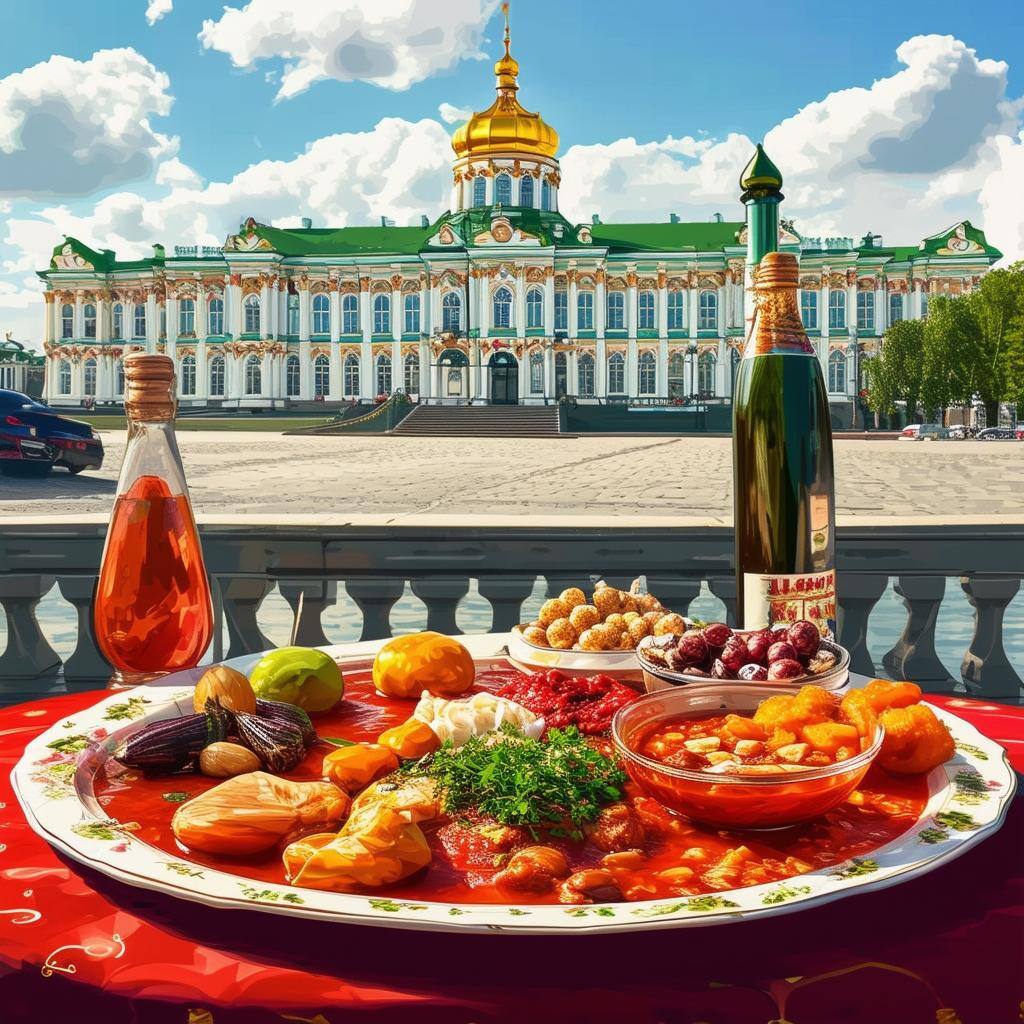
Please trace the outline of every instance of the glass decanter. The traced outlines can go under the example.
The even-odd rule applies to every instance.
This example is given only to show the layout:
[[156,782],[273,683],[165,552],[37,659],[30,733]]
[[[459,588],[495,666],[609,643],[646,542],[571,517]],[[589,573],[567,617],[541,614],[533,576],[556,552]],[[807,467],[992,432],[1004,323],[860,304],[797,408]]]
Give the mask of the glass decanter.
[[210,589],[174,431],[174,363],[167,356],[136,353],[125,358],[125,408],[128,421],[128,439],[104,549],[93,609],[93,622],[97,645],[116,671],[109,684],[113,687],[134,685],[167,673],[196,666],[211,643],[213,623]]

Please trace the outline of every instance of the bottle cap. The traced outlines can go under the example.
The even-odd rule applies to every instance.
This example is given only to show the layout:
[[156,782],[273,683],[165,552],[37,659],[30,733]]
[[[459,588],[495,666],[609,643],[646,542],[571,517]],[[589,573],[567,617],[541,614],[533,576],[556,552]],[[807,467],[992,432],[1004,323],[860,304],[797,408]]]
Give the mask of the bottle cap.
[[758,290],[764,289],[797,288],[799,284],[799,270],[797,258],[793,254],[778,252],[770,252],[763,257],[756,268],[754,284]]
[[173,360],[169,356],[132,353],[123,360],[125,376],[125,409],[129,418],[136,421],[157,421],[173,418],[175,409],[174,385],[175,377]]

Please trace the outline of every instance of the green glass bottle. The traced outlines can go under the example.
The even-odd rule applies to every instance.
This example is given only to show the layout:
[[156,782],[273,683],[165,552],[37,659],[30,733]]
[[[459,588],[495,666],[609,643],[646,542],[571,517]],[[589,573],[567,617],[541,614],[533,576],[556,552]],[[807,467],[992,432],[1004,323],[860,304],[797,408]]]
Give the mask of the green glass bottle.
[[734,391],[734,435],[735,555],[737,586],[737,620],[743,628],[752,629],[805,619],[815,622],[824,636],[834,636],[836,627],[834,495],[833,452],[828,399],[820,363],[803,329],[797,298],[798,264],[795,255],[769,251],[760,258],[754,273],[756,312],[737,373]]

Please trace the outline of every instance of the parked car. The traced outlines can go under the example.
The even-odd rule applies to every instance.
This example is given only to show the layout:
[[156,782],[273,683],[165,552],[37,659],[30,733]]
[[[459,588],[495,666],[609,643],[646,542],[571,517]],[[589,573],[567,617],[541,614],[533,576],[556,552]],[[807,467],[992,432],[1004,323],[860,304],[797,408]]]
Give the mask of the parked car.
[[949,430],[940,424],[911,424],[904,428],[898,439],[903,440],[925,440],[929,441],[949,438]]
[[988,427],[978,432],[977,437],[980,440],[1024,440],[1024,429],[1015,429],[1000,427]]
[[101,468],[103,460],[103,446],[90,424],[65,416],[19,392],[0,389],[0,471],[8,475],[45,475],[55,466],[64,466],[74,475],[88,468]]
[[954,425],[948,428],[948,439],[963,440],[969,438],[969,432],[967,426],[963,425]]
[[916,441],[922,439],[919,437],[922,424],[910,424],[903,428],[898,438],[901,441]]

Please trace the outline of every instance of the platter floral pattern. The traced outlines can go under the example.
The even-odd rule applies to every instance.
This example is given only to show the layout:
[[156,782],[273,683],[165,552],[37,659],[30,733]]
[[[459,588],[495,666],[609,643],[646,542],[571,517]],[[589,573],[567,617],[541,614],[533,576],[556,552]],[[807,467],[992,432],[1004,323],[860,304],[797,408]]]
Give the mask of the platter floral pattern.
[[[897,839],[863,857],[787,879],[711,895],[604,905],[463,905],[331,892],[260,883],[172,856],[132,837],[138,823],[112,820],[92,794],[91,778],[124,731],[135,731],[141,724],[191,713],[191,690],[181,688],[189,674],[183,673],[159,686],[138,687],[130,697],[116,693],[71,719],[58,722],[29,744],[13,773],[13,783],[30,824],[45,840],[75,859],[124,883],[219,907],[248,907],[274,913],[371,925],[432,930],[567,933],[713,925],[799,910],[838,898],[893,885],[933,869],[966,851],[1001,825],[1015,788],[1015,778],[1002,748],[949,711],[933,708],[950,730],[957,745],[956,757],[928,775],[929,799],[917,823]],[[353,652],[351,646],[325,649],[340,661]],[[255,660],[252,656],[227,663],[243,671]],[[172,801],[178,796],[169,785],[165,798]]]

